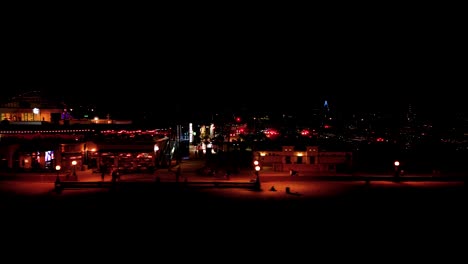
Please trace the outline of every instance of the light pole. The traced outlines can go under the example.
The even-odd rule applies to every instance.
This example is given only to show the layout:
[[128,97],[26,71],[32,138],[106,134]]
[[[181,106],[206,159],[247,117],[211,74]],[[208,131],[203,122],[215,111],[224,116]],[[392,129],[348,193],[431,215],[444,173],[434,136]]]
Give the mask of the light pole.
[[399,161],[395,161],[394,164],[394,181],[397,182],[399,181],[399,173],[400,175],[399,170],[400,163]]
[[60,165],[56,165],[55,168],[56,172],[57,170],[56,182],[61,180],[59,178],[60,169],[61,171],[61,166]]
[[72,162],[72,176],[74,177],[78,176],[76,174],[76,168],[77,162],[78,161],[74,160]]
[[60,180],[59,175],[61,168],[61,166],[56,164],[55,169],[57,172],[57,174],[55,182],[55,190],[58,192],[60,192],[61,188],[61,184]]
[[255,174],[256,176],[254,188],[257,190],[260,190],[261,188],[261,186],[259,172],[261,169],[261,168],[260,164],[258,160],[255,160],[254,163]]

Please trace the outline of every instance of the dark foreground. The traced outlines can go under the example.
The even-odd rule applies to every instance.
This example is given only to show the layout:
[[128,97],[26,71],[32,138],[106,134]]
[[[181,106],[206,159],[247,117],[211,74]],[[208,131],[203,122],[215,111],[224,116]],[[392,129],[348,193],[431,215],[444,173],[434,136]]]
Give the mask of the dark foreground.
[[251,221],[257,223],[259,221],[274,222],[278,219],[300,222],[336,221],[337,223],[386,221],[394,218],[397,223],[409,223],[413,220],[430,221],[435,218],[443,221],[449,218],[455,220],[464,214],[465,203],[465,186],[463,182],[407,182],[403,183],[383,182],[269,182],[262,182],[261,191],[243,188],[187,187],[183,185],[159,186],[150,183],[131,186],[118,185],[113,189],[105,188],[66,190],[59,194],[54,191],[52,183],[2,182],[0,189],[1,200],[0,209],[5,213],[12,213],[6,218],[23,214],[48,219],[61,223],[83,219],[104,217],[116,222],[150,221],[154,222],[179,221],[190,223],[201,221],[220,222],[240,219],[242,223]]
[[[145,248],[153,252],[166,253],[161,248],[176,250],[182,254],[190,248],[203,248],[202,260],[209,255],[239,251],[250,254],[258,246],[270,248],[261,256],[274,258],[285,253],[286,248],[303,248],[298,254],[316,251],[320,248],[355,247],[359,248],[356,254],[368,256],[372,247],[389,254],[396,249],[414,252],[419,246],[429,251],[431,247],[449,246],[453,248],[452,257],[464,243],[466,229],[466,204],[464,183],[455,182],[437,183],[345,182],[263,182],[261,191],[230,188],[157,188],[153,185],[137,188],[64,190],[62,194],[54,193],[52,184],[1,182],[0,192],[3,235],[5,240],[26,238],[40,244],[45,240],[53,240],[55,246],[68,248],[68,243],[76,244],[79,240],[78,250],[94,250],[111,245],[118,251],[127,251],[130,247]],[[285,192],[286,187],[290,187],[290,193]],[[380,262],[380,257],[374,261]]]

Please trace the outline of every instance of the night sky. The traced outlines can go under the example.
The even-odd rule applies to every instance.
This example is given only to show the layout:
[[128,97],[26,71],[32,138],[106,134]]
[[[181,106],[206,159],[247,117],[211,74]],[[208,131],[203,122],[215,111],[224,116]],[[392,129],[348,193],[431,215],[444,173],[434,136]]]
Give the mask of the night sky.
[[410,103],[425,111],[452,110],[466,111],[461,88],[466,86],[460,80],[459,56],[456,51],[460,37],[453,26],[456,22],[434,18],[405,16],[380,18],[377,14],[365,18],[359,17],[336,20],[332,18],[311,20],[301,17],[290,20],[219,20],[202,19],[192,23],[178,24],[168,21],[153,27],[140,22],[110,23],[103,19],[85,23],[71,23],[66,26],[55,25],[47,28],[32,24],[12,27],[4,44],[2,87],[5,95],[31,90],[42,90],[62,95],[74,103],[95,103],[104,108],[120,109],[122,105],[140,110],[165,111],[178,104],[177,109],[198,109],[202,111],[212,107],[221,111],[235,109],[263,109],[267,111],[300,111],[327,98],[343,109],[365,110],[398,108]]

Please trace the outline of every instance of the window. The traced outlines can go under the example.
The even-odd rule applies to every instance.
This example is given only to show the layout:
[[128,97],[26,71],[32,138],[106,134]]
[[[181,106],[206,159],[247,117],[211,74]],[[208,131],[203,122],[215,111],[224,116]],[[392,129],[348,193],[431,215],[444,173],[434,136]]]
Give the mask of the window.
[[309,156],[309,164],[315,164],[315,156]]
[[303,162],[303,157],[302,156],[298,156],[297,159],[297,164],[302,164]]

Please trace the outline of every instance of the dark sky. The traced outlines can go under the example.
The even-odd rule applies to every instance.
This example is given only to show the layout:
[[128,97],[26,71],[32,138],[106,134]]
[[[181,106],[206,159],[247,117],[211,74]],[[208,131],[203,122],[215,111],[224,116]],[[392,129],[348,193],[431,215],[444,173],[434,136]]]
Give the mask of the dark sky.
[[360,109],[392,107],[412,102],[425,108],[464,108],[463,87],[457,76],[461,75],[457,46],[461,37],[452,26],[455,22],[432,17],[428,20],[409,16],[379,18],[379,14],[364,18],[310,20],[306,17],[289,20],[220,20],[203,20],[177,25],[168,21],[157,25],[134,22],[110,23],[104,19],[83,23],[76,22],[65,25],[51,24],[47,27],[33,24],[12,26],[4,43],[2,87],[10,93],[26,90],[48,90],[79,102],[95,102],[102,106],[118,109],[122,105],[158,110],[165,110],[176,104],[191,108],[198,103],[197,109],[208,109],[208,102],[221,110],[241,107],[280,110],[299,110],[327,97],[343,106]]

